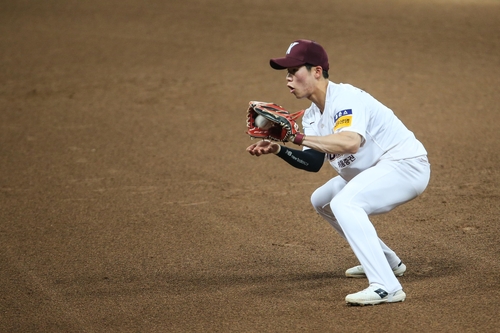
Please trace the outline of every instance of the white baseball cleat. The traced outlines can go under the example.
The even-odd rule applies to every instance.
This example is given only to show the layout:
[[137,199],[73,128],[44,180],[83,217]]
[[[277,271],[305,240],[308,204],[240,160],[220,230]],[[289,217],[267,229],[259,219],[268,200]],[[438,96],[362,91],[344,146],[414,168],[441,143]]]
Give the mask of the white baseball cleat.
[[[366,278],[366,276],[363,267],[360,265],[347,269],[345,273],[346,277],[357,278]],[[406,266],[401,261],[398,266],[395,268],[393,268],[393,273],[394,271],[395,276],[403,276],[406,270]]]
[[389,303],[402,302],[406,299],[406,295],[404,291],[400,290],[393,293],[389,293],[382,288],[378,286],[374,286],[370,285],[369,287],[359,292],[352,294],[347,295],[345,300],[347,304],[354,305],[375,305],[383,303]]

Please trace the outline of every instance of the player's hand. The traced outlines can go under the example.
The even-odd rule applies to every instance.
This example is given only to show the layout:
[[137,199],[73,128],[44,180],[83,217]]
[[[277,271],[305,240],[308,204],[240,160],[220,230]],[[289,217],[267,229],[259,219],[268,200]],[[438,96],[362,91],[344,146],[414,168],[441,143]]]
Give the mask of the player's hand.
[[271,153],[275,154],[279,152],[280,148],[280,145],[276,143],[269,141],[263,140],[251,145],[246,149],[251,155],[258,156]]

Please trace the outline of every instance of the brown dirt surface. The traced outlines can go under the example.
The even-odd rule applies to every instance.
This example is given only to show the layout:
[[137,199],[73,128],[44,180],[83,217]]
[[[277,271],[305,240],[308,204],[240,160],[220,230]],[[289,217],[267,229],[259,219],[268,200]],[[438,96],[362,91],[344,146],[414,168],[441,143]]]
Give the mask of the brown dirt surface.
[[[0,332],[499,332],[500,280],[499,210],[500,120],[500,2],[496,0],[349,0],[286,1],[282,0],[120,0],[55,1],[13,0],[0,3]],[[253,157],[244,151],[251,141],[245,133],[245,111],[250,100],[274,101],[293,111],[309,106],[308,100],[295,100],[286,87],[284,73],[270,69],[269,58],[282,55],[291,41],[301,38],[315,39],[330,52],[331,80],[360,86],[392,109],[426,146],[432,166],[432,179],[424,195],[388,214],[372,218],[380,236],[402,257],[409,270],[400,278],[408,297],[404,303],[352,308],[344,304],[345,295],[366,288],[366,280],[344,278],[344,270],[358,263],[349,246],[313,210],[308,199],[312,191],[336,174],[327,164],[318,174],[297,171],[275,156]]]

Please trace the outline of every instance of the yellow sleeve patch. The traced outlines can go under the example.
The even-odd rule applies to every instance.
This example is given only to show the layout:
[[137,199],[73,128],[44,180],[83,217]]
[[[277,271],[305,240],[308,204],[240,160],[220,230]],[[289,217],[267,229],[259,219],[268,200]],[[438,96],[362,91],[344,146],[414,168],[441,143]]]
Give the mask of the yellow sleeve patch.
[[337,112],[334,118],[335,123],[334,126],[334,131],[339,129],[341,128],[348,127],[352,125],[352,109],[348,109]]
[[339,118],[336,122],[334,126],[334,130],[340,129],[341,128],[348,127],[352,125],[352,116],[346,116]]

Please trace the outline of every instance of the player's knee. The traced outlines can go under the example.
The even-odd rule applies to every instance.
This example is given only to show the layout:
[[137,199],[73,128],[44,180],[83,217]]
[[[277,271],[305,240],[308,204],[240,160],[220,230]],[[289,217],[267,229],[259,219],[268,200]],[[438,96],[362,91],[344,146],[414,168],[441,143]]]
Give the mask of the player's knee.
[[318,210],[323,208],[324,206],[328,204],[331,198],[327,198],[321,193],[320,189],[316,189],[318,190],[314,191],[310,198],[312,206],[318,211]]

